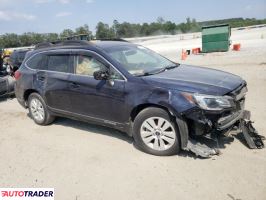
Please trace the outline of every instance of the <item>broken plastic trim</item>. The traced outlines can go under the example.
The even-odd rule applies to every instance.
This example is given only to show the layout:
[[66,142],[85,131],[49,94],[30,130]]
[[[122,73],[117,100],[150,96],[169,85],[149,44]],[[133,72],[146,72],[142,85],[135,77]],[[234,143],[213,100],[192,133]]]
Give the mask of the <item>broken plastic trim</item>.
[[240,129],[241,129],[247,144],[250,149],[260,149],[264,148],[264,144],[263,141],[266,138],[258,134],[257,130],[253,127],[252,122],[249,120],[241,120],[240,125]]
[[220,151],[219,150],[215,148],[211,148],[206,145],[191,139],[189,139],[188,142],[187,146],[187,150],[188,150],[196,154],[196,156],[199,156],[203,158],[209,158],[214,155],[219,155],[220,153]]
[[[250,111],[243,110],[242,117],[234,124],[239,123],[239,127],[243,134],[246,142],[249,148],[252,149],[260,149],[264,148],[264,145],[263,140],[265,140],[265,137],[258,134],[257,130],[253,127],[252,123],[254,123],[250,121],[250,115],[251,117]],[[214,155],[218,155],[221,153],[220,152],[217,146],[217,148],[212,148],[208,146],[197,141],[193,140],[189,137],[187,145],[184,149],[190,151],[194,153],[198,156],[205,158],[209,158]]]

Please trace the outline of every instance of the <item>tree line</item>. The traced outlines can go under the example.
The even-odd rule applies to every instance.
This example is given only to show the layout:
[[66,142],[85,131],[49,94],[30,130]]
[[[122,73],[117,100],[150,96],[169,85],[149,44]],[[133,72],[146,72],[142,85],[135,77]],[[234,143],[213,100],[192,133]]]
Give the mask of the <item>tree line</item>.
[[13,33],[8,33],[1,35],[0,36],[0,48],[5,48],[29,46],[37,44],[43,42],[49,41],[51,42],[66,38],[67,37],[79,34],[85,34],[92,35],[92,33],[89,29],[88,25],[84,24],[86,25],[78,27],[74,30],[68,29],[63,30],[60,34],[56,33],[43,33],[45,34],[30,32],[24,33],[20,35]]
[[132,23],[126,22],[120,23],[115,19],[111,25],[101,22],[99,22],[96,27],[96,32],[94,36],[89,28],[87,24],[79,27],[74,30],[70,29],[66,29],[59,33],[45,33],[45,34],[30,32],[24,33],[20,35],[13,33],[7,33],[0,36],[0,48],[14,47],[29,46],[42,42],[49,41],[56,41],[64,39],[64,38],[74,36],[72,35],[85,34],[90,35],[90,38],[102,39],[123,38],[137,37],[146,36],[150,36],[164,34],[172,34],[172,35],[180,33],[196,32],[201,31],[202,26],[207,26],[211,25],[228,23],[232,28],[239,27],[249,26],[262,24],[266,24],[266,19],[259,20],[254,18],[249,18],[245,19],[241,18],[234,18],[230,19],[216,20],[201,22],[197,22],[196,19],[192,19],[188,17],[185,22],[179,24],[169,21],[164,20],[162,17],[159,17],[156,22],[138,24],[140,23]]

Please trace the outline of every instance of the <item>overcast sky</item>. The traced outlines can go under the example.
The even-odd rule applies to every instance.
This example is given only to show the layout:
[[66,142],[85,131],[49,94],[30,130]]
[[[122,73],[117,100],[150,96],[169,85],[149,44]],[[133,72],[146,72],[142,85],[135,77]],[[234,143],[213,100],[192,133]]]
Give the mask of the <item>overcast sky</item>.
[[60,33],[64,28],[69,28],[73,29],[84,24],[88,24],[91,29],[94,33],[97,22],[102,21],[111,24],[115,18],[120,22],[127,21],[133,23],[153,22],[160,16],[166,20],[170,20],[177,23],[184,22],[187,17],[196,18],[198,21],[238,17],[249,18],[266,18],[266,0],[187,0],[183,1],[179,0],[0,0],[0,34],[9,32],[20,33],[33,31],[42,33],[55,32]]

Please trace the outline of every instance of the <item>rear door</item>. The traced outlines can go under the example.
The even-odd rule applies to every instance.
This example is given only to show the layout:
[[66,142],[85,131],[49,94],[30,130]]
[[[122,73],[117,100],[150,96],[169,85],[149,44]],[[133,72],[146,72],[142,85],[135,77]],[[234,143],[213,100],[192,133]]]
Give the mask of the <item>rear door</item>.
[[[75,54],[75,74],[70,75],[71,105],[72,112],[85,116],[93,118],[97,120],[104,120],[108,123],[117,122],[124,122],[121,114],[125,107],[125,84],[126,80],[116,69],[111,66],[101,57],[97,54],[92,52],[82,51]],[[112,81],[100,80],[94,80],[93,73],[98,70],[102,70],[109,71],[112,77]]]
[[70,111],[69,82],[70,74],[74,72],[74,56],[68,51],[59,51],[61,52],[49,53],[46,54],[47,58],[45,70],[39,71],[37,75],[37,80],[44,85],[44,94],[47,104],[50,108],[55,109],[59,111]]

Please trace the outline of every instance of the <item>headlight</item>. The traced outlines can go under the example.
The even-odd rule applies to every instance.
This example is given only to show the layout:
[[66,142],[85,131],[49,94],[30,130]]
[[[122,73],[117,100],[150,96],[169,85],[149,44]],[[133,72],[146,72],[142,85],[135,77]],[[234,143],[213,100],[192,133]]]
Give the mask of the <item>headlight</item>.
[[218,111],[222,110],[226,108],[230,108],[235,106],[233,98],[229,96],[219,96],[207,95],[199,94],[195,93],[195,94],[186,93],[182,93],[185,98],[190,102],[196,104],[203,109],[208,110]]

